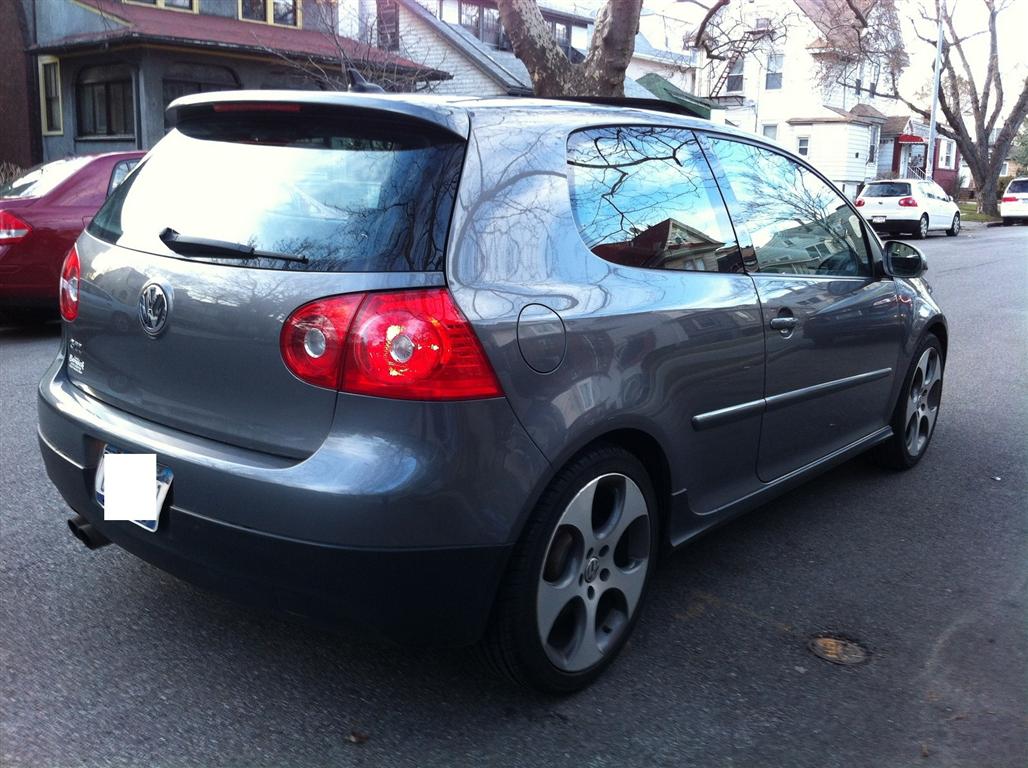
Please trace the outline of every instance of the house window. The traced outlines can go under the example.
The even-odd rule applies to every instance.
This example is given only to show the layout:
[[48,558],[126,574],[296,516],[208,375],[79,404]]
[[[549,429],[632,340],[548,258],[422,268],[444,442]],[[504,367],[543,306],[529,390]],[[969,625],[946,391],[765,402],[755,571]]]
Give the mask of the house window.
[[771,54],[768,58],[768,62],[765,86],[766,89],[781,89],[782,85],[782,71],[784,59],[784,54]]
[[85,138],[114,137],[134,137],[134,96],[131,70],[123,65],[89,67],[81,71],[76,86],[76,99],[78,122],[78,136]]
[[728,76],[726,82],[726,90],[729,92],[740,92],[743,90],[744,76],[744,58],[740,55],[729,65]]
[[774,140],[777,140],[777,124],[764,124],[762,127],[762,135],[767,138]]
[[480,33],[480,28],[482,7],[479,5],[462,1],[460,4],[460,25],[476,36],[477,38]]
[[399,10],[396,0],[378,0],[377,5],[377,36],[379,48],[394,51],[399,50]]
[[58,135],[63,134],[63,125],[60,68],[59,61],[54,57],[40,57],[39,62],[41,121],[43,135]]
[[803,157],[809,156],[809,137],[805,136],[797,137],[797,153]]
[[941,138],[940,142],[939,163],[938,167],[944,169],[952,169],[954,166],[954,152],[955,146],[953,141]]
[[239,15],[241,19],[271,24],[290,26],[300,26],[299,12],[300,0],[239,0]]
[[765,17],[761,17],[756,19],[755,24],[755,30],[766,30],[770,28],[770,18]]
[[161,8],[165,8],[181,10],[195,11],[197,0],[127,0],[131,3],[153,6]]
[[550,22],[551,29],[554,37],[557,43],[566,54],[569,51],[571,43],[571,37],[570,28],[568,24],[557,22]]
[[494,8],[489,8],[468,2],[460,2],[460,25],[467,30],[477,38],[494,47],[504,48],[506,39],[500,21],[499,11]]
[[876,162],[878,145],[880,140],[880,130],[879,126],[872,126],[870,129],[870,138],[868,154],[868,164]]
[[1004,161],[1001,166],[1000,172],[999,176],[1005,176],[1010,175],[1009,168],[1009,161]]
[[233,71],[226,67],[214,65],[183,63],[172,64],[165,72],[162,81],[163,105],[165,109],[165,131],[171,129],[166,109],[171,102],[182,96],[213,91],[239,89],[239,83]]

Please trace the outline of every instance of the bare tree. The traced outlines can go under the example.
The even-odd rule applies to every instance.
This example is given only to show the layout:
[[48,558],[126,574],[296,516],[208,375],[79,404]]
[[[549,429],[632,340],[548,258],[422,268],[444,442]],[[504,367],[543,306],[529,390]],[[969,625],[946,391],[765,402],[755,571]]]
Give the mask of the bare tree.
[[[942,67],[938,94],[939,106],[945,119],[938,127],[939,133],[955,142],[969,168],[976,187],[979,211],[989,215],[998,216],[997,186],[1000,169],[1009,152],[1019,129],[1028,114],[1028,77],[1012,85],[1019,89],[1015,101],[1007,107],[1002,79],[997,37],[998,18],[1008,4],[994,0],[980,0],[988,14],[987,30],[960,35],[953,20],[953,12],[942,0],[935,0],[934,16],[930,13],[922,13],[922,24],[931,28],[932,34],[918,34],[919,38],[934,47],[936,43],[935,29],[941,16],[943,27]],[[983,33],[988,35],[989,51],[986,63],[984,80],[978,81],[965,45],[968,40]],[[923,118],[929,118],[929,107],[901,97],[908,107]]]
[[591,43],[583,61],[574,64],[555,39],[535,0],[496,0],[502,22],[515,53],[528,70],[537,96],[623,96],[626,71],[633,55],[636,35],[638,31],[642,0],[608,0],[597,16]]
[[[386,52],[375,46],[374,29],[368,28],[364,39],[355,39],[342,36],[339,32],[340,22],[340,8],[334,0],[320,0],[305,6],[304,27],[316,31],[328,42],[331,53],[323,55],[305,55],[281,51],[262,45],[263,49],[274,55],[288,68],[300,77],[325,90],[347,90],[351,81],[348,74],[351,69],[359,72],[368,80],[388,91],[399,92],[431,91],[436,82],[450,77],[434,68],[417,62],[416,58],[400,45],[396,51]],[[397,58],[406,59],[411,64],[401,64]]]

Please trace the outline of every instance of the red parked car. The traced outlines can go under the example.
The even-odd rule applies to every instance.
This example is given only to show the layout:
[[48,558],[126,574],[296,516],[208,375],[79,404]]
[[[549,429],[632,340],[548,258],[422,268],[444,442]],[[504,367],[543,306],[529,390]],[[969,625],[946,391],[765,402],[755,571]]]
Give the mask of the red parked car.
[[134,151],[75,157],[46,163],[29,170],[9,184],[0,188],[0,315],[9,315],[18,310],[43,310],[56,314],[58,305],[58,288],[62,261],[80,233],[113,189],[124,179],[145,153]]

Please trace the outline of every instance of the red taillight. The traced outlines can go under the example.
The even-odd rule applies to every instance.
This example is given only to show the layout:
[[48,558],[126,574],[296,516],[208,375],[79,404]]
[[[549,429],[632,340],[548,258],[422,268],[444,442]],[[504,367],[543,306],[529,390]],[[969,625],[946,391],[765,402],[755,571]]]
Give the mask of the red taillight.
[[314,385],[335,389],[339,388],[348,329],[365,294],[353,294],[320,300],[302,306],[292,313],[284,324],[280,338],[281,353],[288,369],[299,378]]
[[428,400],[476,399],[501,396],[503,392],[476,336],[445,287],[331,297],[302,306],[287,319],[281,335],[282,356],[291,372],[309,383],[351,393],[403,399]]
[[865,200],[862,198],[858,198],[855,202],[856,207],[863,207],[865,204]]
[[79,306],[80,288],[80,263],[76,248],[73,246],[66,256],[62,265],[59,288],[59,305],[62,318],[66,321],[71,322],[77,318]]
[[32,228],[28,223],[6,210],[0,210],[0,244],[13,243],[21,240],[28,236],[31,232]]
[[1001,197],[1001,202],[1007,203],[1008,202],[1017,202],[1019,198],[1011,196],[1006,196],[1002,198]]
[[918,203],[915,198],[911,197],[903,197],[898,201],[898,205],[902,207],[917,207]]

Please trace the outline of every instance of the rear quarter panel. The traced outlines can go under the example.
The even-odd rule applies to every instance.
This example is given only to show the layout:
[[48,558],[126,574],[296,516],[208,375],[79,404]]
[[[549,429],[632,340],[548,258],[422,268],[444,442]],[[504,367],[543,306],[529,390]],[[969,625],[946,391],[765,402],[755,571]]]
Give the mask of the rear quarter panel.
[[[756,488],[755,454],[759,432],[759,413],[715,430],[693,431],[691,417],[763,396],[763,332],[753,281],[744,275],[635,269],[610,263],[594,255],[582,240],[571,209],[566,170],[566,140],[576,124],[548,125],[535,114],[514,109],[473,116],[471,139],[450,237],[446,275],[453,294],[481,338],[516,414],[556,471],[589,441],[615,430],[630,429],[646,433],[660,445],[669,463],[672,493],[688,492],[688,506],[699,512],[711,511]],[[529,304],[541,304],[558,313],[565,331],[563,362],[552,372],[540,373],[527,366],[518,343],[518,316]],[[581,126],[604,124],[596,119],[581,122]]]

